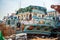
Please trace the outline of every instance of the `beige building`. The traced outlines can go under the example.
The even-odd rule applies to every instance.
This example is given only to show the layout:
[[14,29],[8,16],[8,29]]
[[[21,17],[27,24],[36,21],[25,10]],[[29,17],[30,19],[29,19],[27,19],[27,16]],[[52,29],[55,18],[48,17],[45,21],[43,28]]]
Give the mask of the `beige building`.
[[[27,12],[23,12],[25,13],[20,13],[16,15],[20,17],[20,20],[26,20],[27,17],[29,20],[29,16],[31,13],[32,17],[34,16],[39,17],[41,18],[45,16],[45,14],[36,13],[32,12],[33,13]],[[31,19],[33,20],[34,18]]]
[[30,13],[28,12],[23,12],[25,13],[20,13],[16,15],[20,17],[20,20],[26,20],[26,17],[29,17]]
[[27,20],[31,19],[32,20],[36,18],[41,17],[41,18],[44,17],[47,12],[46,13],[46,8],[38,6],[28,6],[27,8],[18,10],[17,16],[21,17],[20,18],[20,20],[24,20],[29,19]]
[[[38,13],[34,12],[31,13],[32,17],[35,16],[41,18],[47,16],[55,16],[59,15],[58,12],[54,11],[50,11],[46,13],[48,14],[46,15],[42,13],[41,13],[36,12]],[[16,15],[20,17],[20,20],[26,20],[26,17],[29,18],[30,12],[23,12],[25,13],[20,13]],[[33,17],[32,20],[34,19]]]
[[47,14],[49,16],[57,16],[58,14],[58,12],[54,11],[48,11]]

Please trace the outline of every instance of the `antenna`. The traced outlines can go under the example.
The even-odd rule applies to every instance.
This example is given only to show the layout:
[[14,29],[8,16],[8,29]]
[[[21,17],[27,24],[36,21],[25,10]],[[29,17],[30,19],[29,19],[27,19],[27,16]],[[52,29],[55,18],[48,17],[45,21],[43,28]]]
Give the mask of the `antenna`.
[[45,8],[45,1],[43,1],[43,5]]
[[21,7],[21,0],[20,1],[20,9]]

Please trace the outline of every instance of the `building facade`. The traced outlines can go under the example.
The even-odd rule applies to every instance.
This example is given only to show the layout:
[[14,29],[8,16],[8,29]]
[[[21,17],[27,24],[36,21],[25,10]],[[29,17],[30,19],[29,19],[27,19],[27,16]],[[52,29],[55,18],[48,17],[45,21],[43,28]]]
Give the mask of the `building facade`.
[[[40,7],[40,6],[28,6],[28,7],[24,8],[25,11],[22,10],[21,12],[21,9],[20,10],[18,10],[18,12],[16,13],[18,17],[19,16],[20,17],[20,20],[27,20],[27,19],[30,20],[30,19],[32,20],[39,17],[42,18],[43,17],[48,13],[46,12],[46,8],[43,7]],[[25,9],[27,9],[25,10]],[[26,10],[27,10],[27,11]]]

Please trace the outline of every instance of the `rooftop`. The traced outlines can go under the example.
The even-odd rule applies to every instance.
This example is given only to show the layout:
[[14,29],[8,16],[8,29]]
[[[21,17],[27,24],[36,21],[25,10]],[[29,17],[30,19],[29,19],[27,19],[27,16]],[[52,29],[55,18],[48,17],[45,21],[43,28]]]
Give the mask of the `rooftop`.
[[42,11],[46,14],[47,12],[46,13],[47,9],[44,7],[38,6],[34,6],[30,5],[30,6],[23,8],[21,8],[15,13],[18,14],[22,12],[22,13],[27,12],[32,12],[32,9],[36,9]]

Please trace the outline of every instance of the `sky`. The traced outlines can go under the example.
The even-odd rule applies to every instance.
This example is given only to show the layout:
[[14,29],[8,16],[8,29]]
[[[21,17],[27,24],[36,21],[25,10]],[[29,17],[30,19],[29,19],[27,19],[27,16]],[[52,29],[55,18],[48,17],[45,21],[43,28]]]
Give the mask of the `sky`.
[[58,5],[56,4],[60,5],[60,0],[0,0],[0,19],[1,19],[5,16],[7,16],[7,14],[16,13],[16,12],[19,8],[23,8],[26,7],[30,5],[38,6],[42,6],[47,8],[47,12],[48,11],[54,10],[49,7],[53,4],[56,5],[54,4]]

